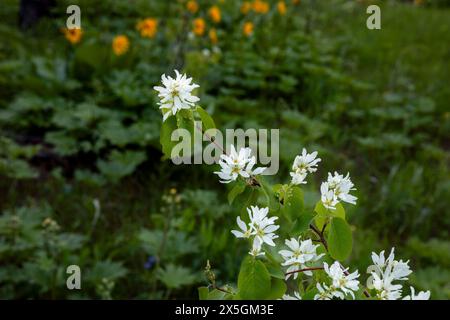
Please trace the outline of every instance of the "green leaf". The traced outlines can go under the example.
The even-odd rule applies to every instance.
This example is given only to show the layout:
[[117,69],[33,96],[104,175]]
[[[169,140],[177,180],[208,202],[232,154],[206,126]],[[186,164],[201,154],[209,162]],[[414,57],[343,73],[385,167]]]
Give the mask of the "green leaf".
[[207,300],[209,293],[209,289],[206,287],[200,287],[198,288],[199,300]]
[[170,289],[174,289],[179,288],[186,285],[191,285],[197,281],[197,277],[193,274],[192,274],[190,270],[184,267],[178,266],[172,264],[168,264],[164,269],[159,269],[157,273],[157,279],[164,283],[166,287]]
[[336,217],[341,218],[345,221],[345,211],[341,203],[338,203],[335,210],[328,209],[324,207],[323,203],[319,200],[316,204],[314,211],[317,213],[317,217],[316,215],[315,220],[316,226],[320,229],[322,229],[324,225],[329,218],[330,217]]
[[352,233],[350,228],[346,221],[341,218],[335,217],[331,220],[330,227],[328,237],[327,239],[329,251],[332,258],[336,259],[341,261],[346,259],[351,253],[352,249]]
[[331,216],[341,218],[341,219],[346,220],[345,210],[342,205],[343,204],[339,203],[335,206],[336,208],[336,210],[330,210],[330,214]]
[[318,289],[316,287],[312,287],[312,288],[306,291],[302,296],[302,300],[314,300],[314,296],[319,293]]
[[266,267],[261,261],[251,257],[247,257],[242,263],[238,278],[238,284],[239,294],[242,299],[246,300],[251,300],[264,299],[268,297],[270,293],[271,286],[271,282],[269,273]]
[[316,204],[314,211],[319,215],[327,216],[329,211],[328,209],[324,207],[323,203],[319,200]]
[[309,229],[309,227],[311,223],[315,216],[315,214],[313,213],[307,212],[309,213],[305,213],[301,214],[299,218],[295,221],[293,226],[290,232],[290,235],[294,236],[298,236],[303,232]]
[[278,211],[280,207],[278,199],[276,198],[274,193],[272,189],[266,181],[262,178],[261,179],[260,177],[259,182],[261,186],[260,189],[262,193],[265,197],[267,201],[267,206],[269,207],[270,211]]
[[214,121],[210,115],[202,108],[199,106],[198,105],[196,110],[199,115],[202,122],[203,130],[204,131],[209,130],[207,129],[212,129],[216,128]]
[[288,188],[284,197],[284,203],[283,210],[285,214],[289,219],[294,220],[302,214],[304,205],[303,200],[303,192],[298,186],[292,186]]
[[245,190],[246,186],[245,182],[241,180],[239,180],[229,193],[228,196],[228,201],[230,205],[232,204],[235,198]]
[[271,277],[276,278],[283,280],[285,279],[285,274],[282,269],[280,263],[274,264],[276,263],[270,263],[266,265],[266,266]]
[[164,159],[169,159],[171,156],[171,152],[173,148],[177,143],[178,142],[171,141],[171,136],[173,131],[177,129],[177,121],[175,117],[171,116],[162,123],[160,137],[160,141],[162,148],[163,153],[164,155]]
[[114,149],[109,156],[107,161],[101,160],[97,160],[97,165],[101,173],[106,177],[110,179],[114,182],[118,181],[122,178],[133,173],[136,167],[146,160],[146,155],[144,152],[134,151],[130,151],[120,152]]
[[210,291],[207,297],[207,300],[225,300],[228,295],[228,294],[222,291],[215,289],[214,289]]
[[259,192],[256,187],[249,187],[244,190],[241,194],[236,197],[234,201],[235,205],[237,204],[240,208],[240,214],[242,215],[246,215],[247,213],[247,208],[248,208],[252,205],[254,205],[257,201],[259,196]]
[[277,278],[272,278],[271,283],[271,287],[270,294],[268,297],[268,299],[272,300],[276,300],[282,298],[282,297],[285,293],[287,289],[287,287],[284,280],[276,279]]
[[337,217],[341,218],[345,220],[345,210],[342,205],[343,204],[339,203],[335,206],[335,210],[328,209],[324,207],[323,203],[319,200],[316,204],[314,211],[318,214],[318,215],[326,217],[330,216],[333,217]]

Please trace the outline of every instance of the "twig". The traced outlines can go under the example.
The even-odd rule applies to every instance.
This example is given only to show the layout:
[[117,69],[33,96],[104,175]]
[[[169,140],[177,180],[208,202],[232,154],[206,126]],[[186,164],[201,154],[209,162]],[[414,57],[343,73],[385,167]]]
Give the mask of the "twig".
[[322,267],[308,267],[310,268],[306,268],[292,271],[285,273],[285,276],[296,273],[308,271],[321,270],[325,269]]
[[320,239],[320,241],[324,246],[327,251],[328,251],[328,246],[325,238],[324,237],[323,232],[319,231],[313,224],[310,224],[310,228],[317,234]]
[[233,292],[227,290],[219,287],[215,285],[212,285],[213,289],[215,289],[228,294],[233,294]]
[[195,126],[198,131],[202,134],[206,136],[209,141],[215,145],[221,150],[223,154],[227,154],[226,153],[222,146],[217,143],[215,139],[214,139],[205,132],[203,132],[203,131],[200,127],[196,126]]
[[[325,223],[323,227],[321,232],[312,224],[310,224],[310,228],[318,235],[320,239],[319,242],[321,242],[324,246],[327,251],[328,251],[328,246],[326,241],[324,237],[324,232],[326,225]],[[349,274],[349,272],[339,263],[340,266],[346,276],[350,275]],[[371,297],[366,288],[364,291],[364,295],[369,298]]]

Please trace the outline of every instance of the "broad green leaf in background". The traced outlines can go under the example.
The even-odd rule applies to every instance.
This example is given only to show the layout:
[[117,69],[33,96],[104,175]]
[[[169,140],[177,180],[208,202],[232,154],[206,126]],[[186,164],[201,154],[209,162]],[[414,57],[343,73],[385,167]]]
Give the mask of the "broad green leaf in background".
[[256,300],[257,299],[265,299],[269,296],[271,287],[271,282],[270,275],[266,267],[261,261],[256,259],[252,257],[246,257],[243,262],[241,266],[238,278],[238,284],[239,294],[242,299]]
[[209,130],[207,129],[212,129],[216,128],[214,121],[212,118],[202,107],[198,106],[197,106],[196,110],[199,115],[202,122],[203,130],[204,131]]
[[274,192],[267,182],[261,177],[259,180],[260,185],[260,190],[266,199],[267,207],[269,207],[270,211],[278,211],[280,207],[278,199],[275,197],[275,193]]
[[327,240],[328,244],[328,247],[331,257],[335,259],[340,261],[344,260],[351,254],[353,241],[352,238],[352,233],[350,228],[346,221],[341,218],[335,217],[331,220],[329,232]]
[[164,159],[170,159],[171,155],[172,148],[178,143],[171,141],[171,138],[173,131],[177,129],[177,121],[175,117],[171,116],[163,122],[161,127],[160,140],[161,145],[164,156]]
[[177,266],[173,264],[169,264],[162,269],[158,270],[157,274],[157,278],[164,283],[167,288],[174,289],[179,288],[183,286],[192,284],[197,281],[197,276],[191,273],[191,271],[185,267]]
[[281,267],[281,264],[279,263],[275,263],[271,262],[266,264],[267,269],[269,273],[272,278],[277,278],[283,280],[285,279],[285,275]]
[[289,219],[293,220],[300,216],[302,213],[304,205],[303,204],[303,192],[299,187],[295,186],[290,186],[287,190],[284,197],[284,201],[283,210],[285,214]]
[[271,281],[271,287],[270,294],[268,297],[268,299],[272,300],[276,300],[282,298],[282,296],[286,293],[287,287],[285,281],[280,279],[274,278],[272,278]]
[[314,210],[317,214],[315,218],[315,222],[318,228],[322,229],[324,224],[328,219],[330,217],[338,217],[344,220],[345,220],[345,211],[341,203],[339,203],[335,206],[335,210],[328,209],[324,207],[322,202],[319,200],[316,204],[315,208]]
[[246,188],[246,184],[244,181],[240,180],[236,183],[236,184],[230,191],[228,194],[228,201],[230,205],[231,205],[236,197],[237,196],[243,192],[244,192],[245,188]]
[[200,287],[198,288],[199,300],[206,300],[208,298],[209,290],[207,287]]
[[296,219],[290,232],[290,235],[294,236],[298,236],[303,232],[309,229],[309,227],[311,223],[314,218],[315,214],[310,212],[306,212],[302,214]]
[[143,152],[135,151],[131,151],[121,152],[114,150],[109,156],[107,161],[101,160],[97,160],[97,165],[101,173],[113,181],[118,181],[122,178],[134,172],[135,168],[140,164],[146,160],[146,154]]

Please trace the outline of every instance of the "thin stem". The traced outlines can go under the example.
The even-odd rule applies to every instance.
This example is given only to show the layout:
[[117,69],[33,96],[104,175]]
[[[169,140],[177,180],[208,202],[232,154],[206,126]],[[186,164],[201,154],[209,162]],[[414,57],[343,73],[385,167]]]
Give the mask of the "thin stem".
[[233,294],[233,292],[227,290],[219,287],[214,284],[212,285],[213,289],[215,289],[228,294]]
[[319,231],[313,224],[310,224],[310,228],[315,232],[320,239],[319,241],[323,244],[326,250],[328,251],[328,246],[325,238],[324,237],[323,232]]
[[209,141],[215,145],[221,150],[223,154],[227,154],[226,153],[222,146],[218,144],[215,140],[216,139],[214,139],[205,132],[203,132],[203,130],[197,126],[194,127],[202,134],[206,136]]
[[298,273],[307,271],[322,270],[325,268],[321,267],[308,267],[310,268],[306,268],[292,271],[285,273],[285,276],[296,273]]
[[[323,227],[321,232],[312,224],[310,224],[310,228],[318,235],[320,239],[319,242],[321,242],[324,246],[327,251],[328,251],[328,246],[326,241],[324,237],[324,232],[326,225],[325,223]],[[339,263],[340,266],[346,276],[350,275],[349,274],[349,272]],[[371,297],[366,288],[364,291],[364,295],[369,298]]]

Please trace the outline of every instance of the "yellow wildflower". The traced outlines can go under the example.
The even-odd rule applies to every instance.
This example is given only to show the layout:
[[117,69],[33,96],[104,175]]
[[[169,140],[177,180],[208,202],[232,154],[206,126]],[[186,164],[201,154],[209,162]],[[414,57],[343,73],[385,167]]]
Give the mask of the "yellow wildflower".
[[255,11],[257,13],[264,14],[268,12],[270,8],[268,3],[266,1],[258,0],[254,0],[252,5],[253,11]]
[[204,34],[205,30],[205,22],[202,18],[198,18],[194,20],[193,25],[193,30],[194,34],[198,36],[202,36]]
[[190,11],[192,13],[196,13],[198,11],[199,7],[198,3],[196,1],[192,0],[191,0],[187,2],[186,6],[188,11]]
[[114,53],[119,56],[120,55],[122,55],[128,51],[130,43],[128,37],[124,35],[121,35],[117,36],[113,39],[112,46]]
[[221,21],[221,12],[218,6],[213,6],[209,9],[208,13],[213,22],[218,23]]
[[152,18],[147,18],[137,23],[136,27],[142,37],[151,38],[152,38],[156,35],[157,31],[158,22],[156,19]]
[[81,29],[80,28],[76,28],[70,29],[65,28],[61,30],[64,33],[65,37],[71,44],[75,44],[81,41],[81,40],[83,33]]
[[252,22],[248,22],[244,23],[243,27],[243,31],[244,35],[249,36],[251,36],[253,33],[254,26]]
[[281,15],[285,15],[287,10],[287,9],[286,5],[284,1],[280,1],[277,3],[277,7],[278,11]]
[[243,4],[242,4],[240,9],[241,13],[246,14],[252,9],[252,4],[248,1],[244,1]]
[[210,29],[209,34],[210,42],[211,40],[212,44],[217,44],[218,40],[218,38],[216,30],[213,28],[214,29]]

